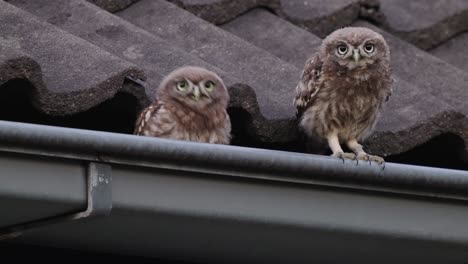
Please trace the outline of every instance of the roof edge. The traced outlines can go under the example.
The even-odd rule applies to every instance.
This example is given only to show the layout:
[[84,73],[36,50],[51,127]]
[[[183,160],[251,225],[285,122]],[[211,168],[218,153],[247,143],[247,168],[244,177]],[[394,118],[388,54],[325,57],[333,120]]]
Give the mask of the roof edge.
[[387,163],[384,169],[381,165],[346,161],[326,156],[212,144],[189,142],[105,132],[20,123],[5,121],[0,121],[0,151],[26,153],[74,159],[148,167],[166,168],[184,171],[190,171],[246,178],[305,184],[309,184],[417,195],[421,196],[440,197],[468,200],[468,172],[456,170]]

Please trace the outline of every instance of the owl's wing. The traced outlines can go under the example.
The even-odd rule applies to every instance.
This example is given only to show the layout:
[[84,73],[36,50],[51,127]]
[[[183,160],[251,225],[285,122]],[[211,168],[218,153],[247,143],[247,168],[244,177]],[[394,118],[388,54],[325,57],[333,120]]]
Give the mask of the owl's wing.
[[139,115],[135,124],[135,128],[134,133],[136,135],[148,135],[152,136],[157,137],[163,136],[171,133],[173,126],[163,123],[169,119],[164,117],[163,118],[164,113],[169,113],[163,109],[163,104],[156,100],[153,104],[142,111]]
[[302,73],[301,79],[299,83],[296,87],[296,95],[294,99],[294,104],[297,110],[298,116],[301,116],[304,111],[313,104],[315,97],[321,86],[321,77],[323,61],[321,59],[318,55],[316,55],[307,60],[306,64]]

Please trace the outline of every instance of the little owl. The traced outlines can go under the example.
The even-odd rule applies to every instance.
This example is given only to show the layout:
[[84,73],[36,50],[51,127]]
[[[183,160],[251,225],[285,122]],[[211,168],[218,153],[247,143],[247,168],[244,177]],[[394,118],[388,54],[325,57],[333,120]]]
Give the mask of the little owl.
[[[294,103],[297,109],[300,127],[310,139],[326,140],[333,153],[332,156],[338,157],[342,159],[352,159],[373,161],[384,164],[383,158],[367,154],[358,142],[364,139],[372,130],[377,120],[383,104],[390,97],[392,90],[391,70],[389,65],[390,55],[389,47],[381,35],[367,28],[353,27],[348,27],[337,30],[324,39],[318,52],[307,61],[300,81],[296,88]],[[340,144],[345,144],[354,153],[344,153]]]
[[208,143],[229,144],[231,127],[230,119],[226,111],[229,97],[226,87],[220,77],[215,73],[202,68],[189,66],[176,69],[167,76],[161,83],[157,92],[157,99],[139,115],[136,123],[135,134],[139,135],[191,141]]

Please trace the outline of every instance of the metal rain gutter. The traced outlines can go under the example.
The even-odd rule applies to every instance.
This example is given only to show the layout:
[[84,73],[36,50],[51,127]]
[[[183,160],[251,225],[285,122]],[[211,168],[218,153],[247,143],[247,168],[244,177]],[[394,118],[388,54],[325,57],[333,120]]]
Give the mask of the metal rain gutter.
[[[0,204],[6,208],[19,208],[16,223],[14,212],[0,222],[2,228],[85,210],[88,198],[86,190],[86,169],[89,163],[106,164],[112,168],[112,212],[107,216],[85,221],[69,221],[40,227],[12,240],[25,243],[35,243],[80,248],[93,245],[93,250],[188,260],[238,262],[262,262],[284,263],[285,259],[297,262],[350,260],[375,261],[390,250],[385,245],[401,250],[393,256],[395,261],[409,254],[415,259],[428,261],[467,258],[468,238],[466,200],[468,196],[468,172],[388,163],[383,171],[379,165],[359,164],[322,156],[230,146],[194,143],[101,132],[0,121],[0,163],[17,165],[8,167],[9,176],[0,176]],[[328,254],[340,240],[350,242],[346,249],[340,248],[340,254]],[[375,250],[370,254],[354,254],[364,245]]]

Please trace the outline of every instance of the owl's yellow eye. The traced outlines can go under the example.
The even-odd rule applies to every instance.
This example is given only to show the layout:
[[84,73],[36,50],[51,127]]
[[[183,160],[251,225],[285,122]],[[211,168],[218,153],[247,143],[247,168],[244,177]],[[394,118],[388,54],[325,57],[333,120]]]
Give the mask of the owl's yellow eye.
[[337,50],[338,54],[343,55],[345,55],[347,53],[348,49],[347,45],[343,44],[341,44],[337,46]]
[[214,89],[215,85],[213,81],[207,81],[204,85],[205,89],[208,91],[212,91]]
[[367,43],[366,45],[365,43],[364,50],[368,53],[372,53],[374,51],[375,45],[371,43]]
[[179,91],[183,91],[187,90],[188,86],[189,86],[187,81],[183,80],[184,81],[179,81],[177,84],[177,88]]

